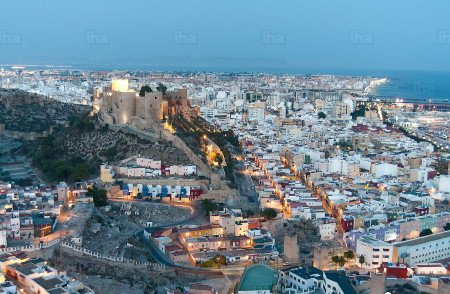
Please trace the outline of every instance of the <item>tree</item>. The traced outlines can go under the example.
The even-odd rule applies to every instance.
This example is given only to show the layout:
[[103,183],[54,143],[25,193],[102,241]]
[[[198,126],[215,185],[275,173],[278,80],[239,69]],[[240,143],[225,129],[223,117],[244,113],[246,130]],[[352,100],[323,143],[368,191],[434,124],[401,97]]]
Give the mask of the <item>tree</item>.
[[108,204],[107,199],[107,191],[104,189],[100,189],[95,186],[94,186],[90,188],[89,188],[86,194],[87,196],[91,196],[93,197],[93,201],[96,207],[105,206]]
[[364,255],[360,255],[358,259],[359,264],[360,262],[361,268],[362,266],[365,262],[365,256]]
[[90,172],[90,167],[88,163],[84,162],[81,163],[75,166],[70,177],[71,182],[75,182],[85,180],[89,178]]
[[31,186],[33,183],[32,179],[28,178],[22,178],[24,179],[19,179],[15,180],[15,184],[19,186],[26,187]]
[[209,199],[203,199],[202,198],[201,203],[203,210],[205,210],[206,215],[207,217],[210,213],[211,212],[218,210],[218,204]]
[[433,233],[431,229],[425,229],[421,231],[419,235],[419,237],[428,236],[428,235],[432,235]]
[[344,252],[343,256],[348,260],[355,258],[355,255],[353,251],[351,250]]
[[156,88],[156,90],[163,93],[164,94],[166,93],[167,89],[167,87],[161,83],[160,82]]
[[145,95],[145,93],[149,92],[153,92],[152,88],[148,85],[145,85],[141,87],[139,94],[140,97],[144,97]]
[[225,256],[218,254],[217,255],[213,257],[213,260],[216,264],[221,265],[227,265],[227,261]]
[[266,208],[262,210],[261,215],[262,216],[267,220],[276,218],[277,214],[277,211],[275,209],[271,208]]
[[359,117],[364,117],[365,115],[365,113],[366,109],[364,105],[359,105],[361,106],[358,106],[356,110],[351,113],[350,114],[352,118],[352,120],[356,120],[358,116]]
[[341,267],[345,266],[346,260],[343,256],[339,256],[335,255],[336,256],[332,256],[332,261]]
[[326,118],[326,114],[325,113],[321,111],[321,112],[318,113],[318,118],[321,119],[325,119]]
[[81,118],[76,121],[75,122],[75,127],[80,130],[83,131],[87,131],[89,132],[94,130],[95,128],[95,124],[91,121],[89,117],[85,117]]
[[444,225],[444,230],[447,231],[449,231],[450,229],[450,223],[446,223],[445,227]]
[[218,155],[215,159],[215,163],[216,161],[218,165],[221,166],[223,162],[223,157],[219,155],[219,157]]
[[246,217],[249,218],[253,217],[255,214],[252,210],[247,210],[246,213]]

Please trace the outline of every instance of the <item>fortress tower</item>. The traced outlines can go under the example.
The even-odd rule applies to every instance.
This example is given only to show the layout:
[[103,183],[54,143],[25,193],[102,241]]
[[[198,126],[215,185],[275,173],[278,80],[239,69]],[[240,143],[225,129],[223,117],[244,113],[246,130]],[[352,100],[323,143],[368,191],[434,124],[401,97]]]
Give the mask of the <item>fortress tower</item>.
[[[160,129],[162,121],[168,114],[168,102],[161,92],[147,92],[144,97],[141,97],[136,90],[129,89],[128,79],[113,79],[110,87],[105,90],[98,98],[94,98],[94,108],[100,115],[104,122],[113,125],[119,125],[126,124],[137,119],[144,120],[145,124],[154,129]],[[168,100],[172,96],[183,101],[187,101],[187,90],[183,89],[178,92],[171,92]],[[99,95],[98,91],[96,94]]]

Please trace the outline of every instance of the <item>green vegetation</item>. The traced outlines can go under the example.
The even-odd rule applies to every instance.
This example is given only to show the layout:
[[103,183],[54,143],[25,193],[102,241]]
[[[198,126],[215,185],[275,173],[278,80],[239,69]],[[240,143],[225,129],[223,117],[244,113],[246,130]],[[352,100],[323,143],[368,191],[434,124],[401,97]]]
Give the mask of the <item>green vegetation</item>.
[[91,173],[91,167],[87,162],[79,158],[63,159],[57,159],[58,157],[63,151],[56,147],[54,143],[54,138],[52,136],[41,139],[37,152],[34,155],[32,159],[32,164],[40,169],[48,180],[54,182],[64,181],[69,182],[73,182],[87,180]]
[[344,252],[343,257],[348,260],[355,258],[355,255],[353,251],[351,250],[347,250],[349,251]]
[[223,159],[217,159],[217,161],[220,165],[224,159],[227,164],[223,168],[230,187],[235,188],[236,186],[234,174],[234,160],[230,149],[234,148],[238,153],[242,152],[241,146],[238,138],[232,130],[224,131],[220,131],[211,126],[204,120],[200,118],[193,118],[192,120],[188,120],[181,115],[173,115],[175,116],[170,116],[168,122],[173,125],[177,135],[179,137],[192,149],[194,153],[201,154],[203,153],[202,147],[205,143],[204,135],[205,136],[214,142],[220,149],[223,155]]
[[89,188],[86,194],[87,196],[91,196],[93,197],[93,201],[96,207],[106,206],[108,204],[107,197],[107,191],[104,189],[100,189],[95,186],[91,187],[93,188]]
[[318,113],[318,118],[321,119],[325,119],[326,118],[326,114],[325,113],[321,111],[321,112]]
[[103,133],[107,132],[109,129],[109,124],[106,123],[105,125],[101,126],[100,131]]
[[338,147],[344,150],[353,150],[353,146],[351,142],[349,141],[340,141],[336,143],[335,142],[334,146]]
[[438,174],[443,175],[447,175],[448,173],[448,160],[441,158],[442,159],[438,159],[435,164],[435,169]]
[[152,88],[148,85],[143,85],[145,86],[142,86],[139,92],[139,96],[142,97],[146,96],[145,95],[145,93],[149,92],[153,92]]
[[36,132],[40,133],[49,130],[51,126],[61,125],[65,122],[73,121],[78,117],[82,116],[90,111],[89,106],[70,104],[72,103],[65,103],[50,99],[44,96],[15,89],[0,89],[0,123],[5,124],[7,130],[23,132]]
[[268,220],[276,218],[277,214],[277,211],[275,209],[271,208],[266,208],[261,211],[261,216]]
[[365,115],[366,108],[365,105],[359,105],[356,110],[351,113],[350,114],[352,118],[352,120],[356,120],[358,116],[359,117],[364,117]]
[[160,82],[156,88],[156,90],[163,93],[164,94],[166,93],[167,89],[167,87],[161,83]]
[[411,133],[407,130],[402,127],[399,127],[399,129],[406,137],[410,138],[419,143],[422,142],[430,142],[426,140],[419,137],[418,136]]
[[209,199],[203,199],[202,198],[201,203],[203,210],[205,210],[206,216],[209,216],[210,212],[212,212],[217,211],[219,207],[218,204]]
[[107,149],[100,152],[101,157],[102,156],[105,156],[108,160],[109,161],[113,161],[113,160],[117,153],[117,149],[116,145],[113,146]]
[[335,255],[333,257],[332,255],[332,260],[335,264],[340,266],[341,267],[345,266],[346,260],[343,256],[339,256]]
[[222,266],[227,265],[227,261],[225,257],[222,255],[217,254],[217,255],[212,258],[211,259],[200,264],[200,267],[209,268],[217,268]]
[[95,128],[95,126],[93,122],[89,119],[90,118],[86,116],[81,118],[77,119],[74,124],[77,129],[83,131],[93,131]]
[[364,255],[360,255],[358,259],[359,264],[360,262],[361,268],[362,266],[365,262],[365,256]]
[[251,210],[247,210],[246,213],[246,217],[249,218],[253,217],[255,215],[254,211]]
[[432,235],[433,233],[431,229],[425,229],[421,231],[419,235],[419,237],[428,236],[428,235]]

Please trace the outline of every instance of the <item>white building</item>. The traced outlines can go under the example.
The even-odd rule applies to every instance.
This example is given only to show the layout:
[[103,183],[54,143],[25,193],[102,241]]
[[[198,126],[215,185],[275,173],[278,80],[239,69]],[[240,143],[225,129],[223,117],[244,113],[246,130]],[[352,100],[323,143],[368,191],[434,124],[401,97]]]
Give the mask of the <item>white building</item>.
[[356,248],[356,255],[358,259],[362,254],[365,258],[365,263],[362,265],[366,268],[376,268],[380,267],[383,263],[392,262],[394,253],[393,245],[377,239],[366,236],[362,236],[358,242]]
[[415,266],[417,264],[429,263],[441,260],[450,257],[450,231],[444,231],[446,232],[437,233],[427,236],[401,242],[394,245],[394,258],[393,262],[407,263],[411,266]]
[[394,176],[394,177],[398,176],[398,166],[394,164],[384,163],[378,163],[380,164],[376,164],[372,165],[372,172],[375,176],[376,178],[380,178],[384,176]]
[[256,102],[252,103],[247,107],[248,121],[251,122],[260,122],[264,121],[265,115],[265,103],[263,102]]

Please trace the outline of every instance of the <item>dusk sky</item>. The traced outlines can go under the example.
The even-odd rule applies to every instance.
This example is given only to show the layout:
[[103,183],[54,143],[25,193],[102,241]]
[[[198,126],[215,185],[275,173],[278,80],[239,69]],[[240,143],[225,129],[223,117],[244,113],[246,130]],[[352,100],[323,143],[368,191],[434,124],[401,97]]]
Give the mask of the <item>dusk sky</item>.
[[281,1],[233,1],[192,0],[188,1],[108,0],[87,0],[67,1],[56,0],[22,1],[0,1],[0,63],[111,64],[165,64],[180,68],[191,65],[238,68],[251,70],[258,67],[300,69],[370,69],[387,70],[394,69],[450,71],[450,0],[425,1],[399,1],[385,0],[369,1],[353,0],[337,1],[303,0]]

